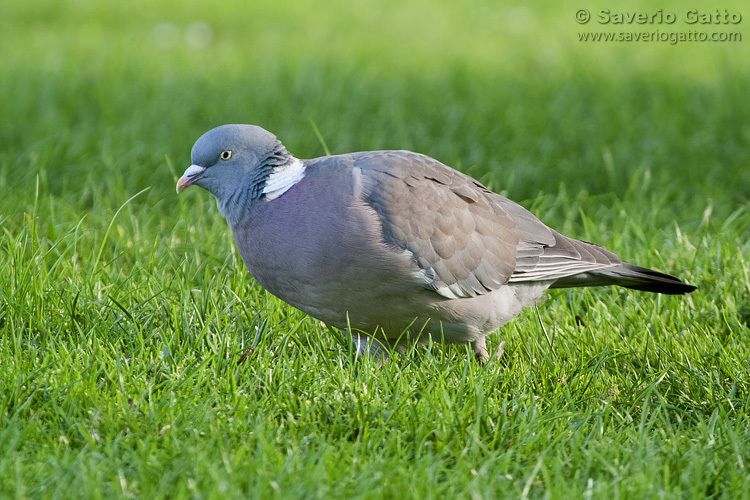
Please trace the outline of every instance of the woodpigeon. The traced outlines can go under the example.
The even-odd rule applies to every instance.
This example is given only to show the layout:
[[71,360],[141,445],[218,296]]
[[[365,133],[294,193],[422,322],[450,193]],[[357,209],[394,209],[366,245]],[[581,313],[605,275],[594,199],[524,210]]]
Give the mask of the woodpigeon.
[[225,125],[210,130],[197,140],[191,151],[192,164],[177,183],[177,193],[195,183],[215,196],[219,212],[226,218],[247,269],[265,289],[287,303],[328,324],[350,333],[359,353],[383,361],[386,345],[401,350],[411,342],[442,341],[449,343],[468,342],[481,364],[489,359],[484,337],[542,299],[546,288],[616,285],[638,290],[679,295],[696,289],[675,277],[624,262],[600,245],[571,239],[547,227],[525,208],[487,189],[484,185],[428,156],[408,151],[368,151],[301,160],[291,155],[274,135],[255,125]]

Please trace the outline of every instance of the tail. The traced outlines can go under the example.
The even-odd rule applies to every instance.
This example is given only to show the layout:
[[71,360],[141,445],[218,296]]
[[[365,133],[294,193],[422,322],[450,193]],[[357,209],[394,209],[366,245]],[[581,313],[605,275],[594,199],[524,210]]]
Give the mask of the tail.
[[627,288],[644,291],[673,295],[680,295],[692,292],[697,287],[685,283],[678,278],[670,275],[646,268],[626,263],[621,263],[611,266],[561,278],[555,281],[549,288],[558,288],[617,285]]

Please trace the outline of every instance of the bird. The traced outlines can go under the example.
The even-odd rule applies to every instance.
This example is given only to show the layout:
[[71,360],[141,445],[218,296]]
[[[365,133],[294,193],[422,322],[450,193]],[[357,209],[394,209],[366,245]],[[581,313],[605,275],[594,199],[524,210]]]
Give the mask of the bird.
[[487,188],[477,180],[423,154],[404,150],[365,151],[306,159],[295,158],[273,134],[256,125],[232,124],[215,127],[199,137],[191,149],[191,164],[177,182],[177,194],[194,184],[214,195],[219,213],[227,220],[239,252],[250,274],[264,289],[295,308],[350,335],[359,355],[383,363],[392,351],[402,351],[417,342],[469,343],[476,360],[483,365],[491,359],[485,338],[545,296],[546,289],[615,285],[636,290],[675,295],[690,293],[697,288],[673,276],[624,262],[600,245],[569,238],[546,226],[527,209]]

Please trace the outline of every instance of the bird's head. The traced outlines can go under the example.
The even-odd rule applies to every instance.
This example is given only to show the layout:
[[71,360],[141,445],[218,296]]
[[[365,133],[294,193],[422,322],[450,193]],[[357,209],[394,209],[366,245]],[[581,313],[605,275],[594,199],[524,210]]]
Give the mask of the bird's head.
[[[260,127],[252,125],[233,125],[220,126],[207,132],[196,141],[191,152],[191,164],[178,181],[176,189],[178,193],[192,185],[196,185],[210,192],[216,199],[219,210],[229,221],[233,211],[238,211],[251,202],[262,198],[275,199],[304,176],[304,165],[287,152],[283,145],[274,135]],[[279,192],[279,180],[289,181],[282,185],[283,191]]]

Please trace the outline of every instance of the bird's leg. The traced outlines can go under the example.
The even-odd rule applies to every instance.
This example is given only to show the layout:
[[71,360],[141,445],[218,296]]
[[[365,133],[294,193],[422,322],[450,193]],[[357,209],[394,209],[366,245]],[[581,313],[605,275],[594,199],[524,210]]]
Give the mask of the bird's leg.
[[470,343],[471,347],[474,352],[476,360],[481,366],[485,365],[489,359],[489,356],[484,337],[482,337]]
[[[481,366],[485,366],[490,358],[486,345],[485,338],[480,338],[470,343],[471,347],[474,352],[477,361]],[[499,360],[502,356],[504,349],[505,341],[501,341],[501,342],[495,352],[494,357]]]
[[356,331],[350,331],[351,337],[359,355],[363,358],[367,358],[376,363],[380,368],[387,361],[389,356],[387,350],[379,341],[374,338]]

